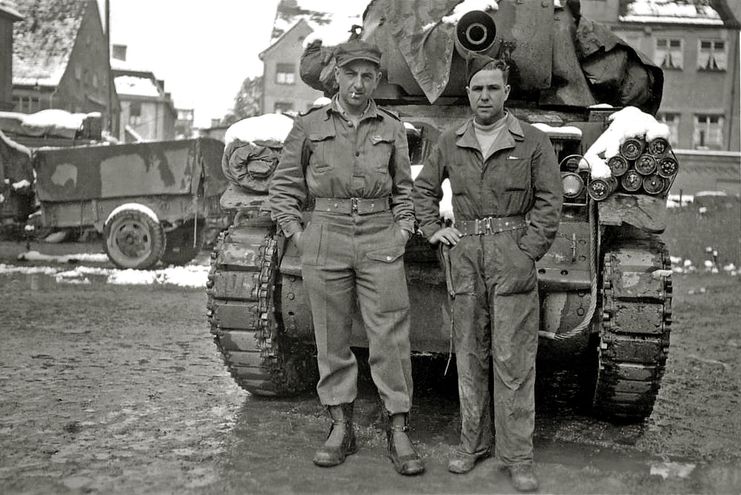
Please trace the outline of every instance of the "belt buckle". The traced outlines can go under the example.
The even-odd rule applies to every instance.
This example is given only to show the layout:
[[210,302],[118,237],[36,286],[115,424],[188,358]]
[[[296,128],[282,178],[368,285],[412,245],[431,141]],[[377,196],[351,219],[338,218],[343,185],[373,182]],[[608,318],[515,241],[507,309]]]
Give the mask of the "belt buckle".
[[351,198],[351,214],[358,214],[359,210],[358,212],[359,201],[358,198]]
[[493,227],[492,222],[493,224],[493,218],[491,217],[485,217],[487,218],[483,219],[484,225],[484,230],[485,234],[492,234],[493,232]]

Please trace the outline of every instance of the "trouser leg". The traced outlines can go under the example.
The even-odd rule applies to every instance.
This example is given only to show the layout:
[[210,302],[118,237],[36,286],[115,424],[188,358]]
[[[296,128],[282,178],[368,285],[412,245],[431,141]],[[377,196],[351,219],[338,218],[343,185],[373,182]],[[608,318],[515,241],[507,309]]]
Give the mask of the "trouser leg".
[[490,332],[488,322],[488,312],[485,307],[485,298],[483,294],[458,294],[453,301],[453,334],[456,357],[461,423],[460,451],[467,454],[479,454],[491,450],[492,434],[489,382],[490,363]]
[[458,450],[465,454],[481,454],[491,449],[492,435],[489,382],[491,344],[488,305],[483,277],[481,242],[478,238],[468,237],[461,239],[455,248],[449,251],[451,266],[451,278],[455,295],[452,304],[452,320],[454,345],[456,356],[461,422],[461,438]]
[[317,390],[321,403],[325,405],[337,405],[353,402],[357,395],[357,364],[356,359],[350,348],[352,321],[351,312],[354,307],[354,276],[350,269],[328,269],[320,266],[304,265],[302,269],[303,280],[310,303],[314,326],[319,374]]
[[372,377],[387,411],[392,414],[409,412],[413,390],[409,339],[410,327],[409,304],[403,259],[399,257],[387,262],[366,258],[356,266],[356,288],[361,312],[369,344],[369,363]]
[[537,351],[539,318],[539,303],[537,286],[530,291],[522,293],[491,296],[493,312],[492,350],[494,367],[494,381],[493,385],[497,455],[503,463],[509,465],[532,462],[533,456],[533,439],[535,408],[534,394],[535,374],[535,363]]

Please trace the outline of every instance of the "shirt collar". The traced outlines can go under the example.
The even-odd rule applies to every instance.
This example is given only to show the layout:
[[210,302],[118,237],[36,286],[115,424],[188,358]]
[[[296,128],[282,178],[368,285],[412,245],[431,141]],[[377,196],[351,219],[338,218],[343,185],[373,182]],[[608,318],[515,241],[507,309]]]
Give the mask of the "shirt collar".
[[[459,146],[466,148],[470,148],[479,149],[479,142],[476,138],[476,132],[473,126],[473,116],[464,122],[455,132],[458,137],[455,143]],[[506,127],[514,141],[521,141],[525,138],[525,134],[522,130],[519,120],[511,112],[507,111],[505,117],[506,120]],[[511,141],[513,147],[515,143]]]
[[[329,118],[330,113],[333,112],[337,113],[347,119],[346,113],[339,100],[338,94],[335,94],[332,98],[331,104],[328,106],[327,113],[327,118]],[[377,107],[374,100],[370,98],[365,109],[359,118],[359,120],[363,120],[367,118],[376,118],[380,115],[377,110]]]

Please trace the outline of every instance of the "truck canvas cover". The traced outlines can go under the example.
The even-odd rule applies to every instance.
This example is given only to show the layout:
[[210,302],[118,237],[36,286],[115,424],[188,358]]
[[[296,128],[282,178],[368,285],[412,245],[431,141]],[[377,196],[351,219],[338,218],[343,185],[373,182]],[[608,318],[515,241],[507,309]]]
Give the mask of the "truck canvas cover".
[[224,144],[216,140],[199,138],[189,140],[64,148],[47,148],[37,150],[34,157],[34,168],[37,174],[36,189],[39,201],[56,202],[79,201],[149,195],[197,195],[202,176],[206,177],[203,194],[207,197],[219,194],[226,188],[226,181],[219,167]]

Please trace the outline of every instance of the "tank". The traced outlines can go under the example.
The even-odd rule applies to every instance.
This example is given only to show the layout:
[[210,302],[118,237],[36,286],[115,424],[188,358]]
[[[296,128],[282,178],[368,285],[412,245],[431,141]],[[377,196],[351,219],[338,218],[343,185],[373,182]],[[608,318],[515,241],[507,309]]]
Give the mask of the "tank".
[[[601,137],[614,135],[620,108],[630,106],[649,118],[661,103],[662,72],[607,29],[579,15],[578,2],[528,2],[501,0],[486,11],[457,11],[458,1],[445,2],[374,0],[365,11],[362,31],[354,34],[381,46],[384,78],[375,94],[376,101],[399,114],[406,126],[413,175],[417,173],[442,130],[466,119],[469,114],[463,77],[466,57],[482,52],[510,60],[513,90],[507,109],[548,134],[558,155],[564,188],[563,214],[557,237],[549,252],[537,263],[541,308],[540,338],[538,354],[539,387],[556,390],[564,403],[586,403],[598,417],[640,422],[651,414],[665,369],[671,325],[671,275],[669,255],[661,238],[667,193],[679,164],[666,141],[656,142],[642,129],[624,130],[657,164],[663,161],[666,178],[655,172],[640,174],[647,159],[617,150],[612,168],[605,164],[610,157],[601,154],[608,175],[597,178],[588,158]],[[311,315],[302,281],[299,255],[271,220],[266,188],[280,151],[277,146],[271,159],[243,160],[242,166],[263,174],[265,187],[231,184],[221,200],[221,207],[235,212],[233,223],[219,238],[213,253],[207,288],[209,328],[230,372],[240,386],[257,396],[286,396],[315,386],[317,377]],[[405,260],[412,316],[411,346],[414,354],[448,354],[450,347],[450,317],[444,276],[435,252],[421,235],[413,235],[408,244]],[[314,60],[331,61],[331,46],[310,45],[302,58],[302,78],[330,94],[317,75],[324,67],[310,67]],[[359,316],[353,323],[353,346],[368,347]]]

